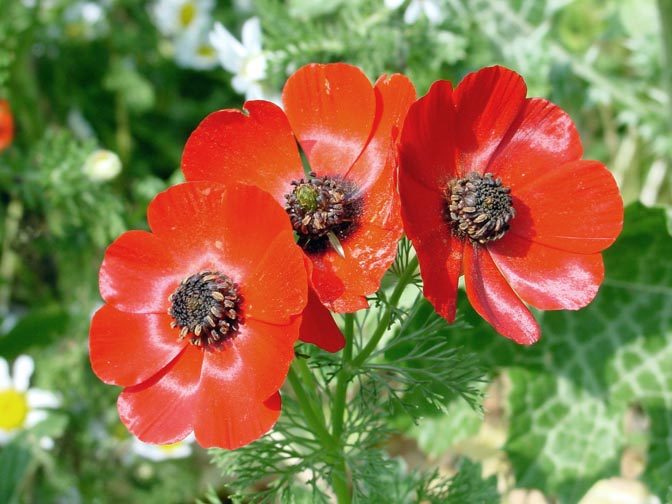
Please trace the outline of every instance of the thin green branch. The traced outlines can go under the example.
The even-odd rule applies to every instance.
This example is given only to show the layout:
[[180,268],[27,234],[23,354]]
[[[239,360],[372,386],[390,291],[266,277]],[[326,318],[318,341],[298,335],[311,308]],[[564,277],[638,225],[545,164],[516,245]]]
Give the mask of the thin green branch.
[[669,27],[672,26],[672,0],[658,0],[658,6],[662,37],[663,47],[663,57],[664,59],[662,67],[663,77],[663,84],[667,93],[668,101],[668,121],[672,129],[672,32]]

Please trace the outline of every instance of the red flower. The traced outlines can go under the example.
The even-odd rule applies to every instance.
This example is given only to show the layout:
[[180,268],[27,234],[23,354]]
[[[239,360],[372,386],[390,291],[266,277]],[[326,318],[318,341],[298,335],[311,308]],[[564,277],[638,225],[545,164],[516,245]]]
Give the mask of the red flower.
[[9,103],[7,101],[0,99],[0,151],[4,150],[12,143],[14,135],[14,122]]
[[424,293],[440,315],[452,322],[455,317],[458,277],[464,272],[467,296],[477,312],[501,334],[521,344],[531,344],[540,337],[540,329],[524,302],[543,310],[582,308],[594,298],[604,274],[601,251],[613,243],[622,228],[623,206],[615,181],[608,170],[598,161],[581,160],[582,146],[573,122],[561,109],[546,100],[526,97],[526,85],[517,73],[502,67],[490,67],[468,75],[453,92],[451,82],[439,81],[410,108],[401,136],[398,182],[405,230],[416,250],[424,283]]
[[107,249],[100,273],[100,292],[106,304],[95,313],[90,330],[90,358],[94,372],[105,382],[126,387],[117,399],[120,417],[129,430],[144,442],[163,444],[181,440],[193,431],[199,444],[234,449],[255,440],[273,426],[281,412],[279,390],[287,375],[307,297],[307,277],[301,250],[295,245],[291,227],[282,208],[267,194],[254,187],[205,183],[189,183],[175,186],[157,196],[148,208],[148,219],[152,232],[132,231],[124,233]]
[[[311,285],[322,304],[336,312],[351,312],[368,306],[366,296],[378,290],[383,275],[394,259],[402,228],[399,216],[399,204],[393,182],[394,156],[394,141],[407,110],[416,95],[409,79],[397,74],[379,78],[374,87],[358,68],[339,63],[325,65],[312,64],[301,68],[289,78],[283,92],[284,111],[270,102],[252,101],[245,103],[245,111],[223,110],[209,115],[191,135],[184,150],[182,168],[187,180],[237,181],[258,186],[267,191],[286,208],[298,237],[298,241],[312,264]],[[306,156],[311,174],[305,174],[300,152]]]

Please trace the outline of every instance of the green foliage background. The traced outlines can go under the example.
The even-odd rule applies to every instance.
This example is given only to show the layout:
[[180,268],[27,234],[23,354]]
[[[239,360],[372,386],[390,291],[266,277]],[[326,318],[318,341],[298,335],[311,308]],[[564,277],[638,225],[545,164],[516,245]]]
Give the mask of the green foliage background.
[[[672,26],[672,1],[660,0],[436,0],[445,17],[439,24],[403,22],[407,2],[395,11],[374,0],[256,0],[246,11],[230,2],[217,2],[212,16],[237,35],[246,18],[260,16],[269,64],[268,85],[278,91],[291,71],[308,62],[344,61],[360,66],[372,80],[384,73],[407,73],[421,96],[437,78],[458,82],[467,72],[498,63],[522,73],[532,96],[546,97],[568,111],[579,127],[587,158],[601,160],[613,171],[628,207],[623,235],[605,254],[606,278],[596,300],[582,311],[540,313],[543,340],[529,349],[499,337],[462,301],[458,323],[448,327],[412,290],[387,343],[357,378],[376,394],[354,401],[345,427],[352,436],[348,456],[361,481],[358,502],[498,502],[513,486],[537,489],[559,502],[578,502],[596,481],[621,474],[624,454],[635,453],[644,463],[638,476],[659,499],[669,498],[672,479],[672,243],[668,216],[672,197],[669,172],[672,160],[672,35],[661,26]],[[60,392],[64,404],[44,422],[0,449],[0,502],[218,502],[228,494],[278,488],[281,502],[320,502],[328,466],[316,471],[309,455],[319,447],[296,443],[288,455],[270,436],[246,449],[231,453],[198,451],[187,460],[153,463],[134,457],[114,406],[118,390],[101,384],[89,369],[87,350],[88,322],[99,303],[97,272],[105,247],[125,229],[146,227],[144,212],[153,195],[179,180],[179,160],[186,137],[211,110],[243,106],[223,68],[199,71],[176,66],[168,43],[152,22],[147,1],[100,0],[106,23],[93,28],[66,15],[76,2],[0,0],[0,98],[10,101],[17,125],[14,145],[0,153],[0,355],[9,360],[28,352],[37,362],[33,385]],[[456,450],[488,424],[479,413],[484,391],[492,395],[500,383],[505,433],[501,454],[507,461],[513,483],[496,485],[495,476],[482,475],[477,453]],[[124,168],[119,178],[103,183],[89,180],[80,169],[87,155],[98,146],[118,152]],[[306,348],[318,389],[329,397],[332,357]],[[281,424],[295,434],[307,428],[287,392]],[[411,465],[408,450],[397,450],[380,435],[393,432],[421,454],[422,463]],[[358,344],[362,344],[377,312],[358,318]],[[55,446],[46,452],[38,444],[42,436],[54,438]],[[452,374],[436,365],[436,354],[446,359]],[[288,456],[304,457],[303,465],[287,465]],[[254,466],[262,448],[270,463]],[[381,377],[392,368],[395,387]],[[296,475],[311,469],[307,482]],[[438,473],[447,465],[457,473]],[[266,475],[265,488],[254,484]],[[384,307],[384,291],[376,301]],[[427,347],[412,344],[420,338]]]

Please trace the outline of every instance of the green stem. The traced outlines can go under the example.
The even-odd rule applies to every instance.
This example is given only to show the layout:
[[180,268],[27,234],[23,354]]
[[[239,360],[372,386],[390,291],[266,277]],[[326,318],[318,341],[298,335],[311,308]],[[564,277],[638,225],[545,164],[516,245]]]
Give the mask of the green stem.
[[13,244],[17,236],[21,219],[22,219],[24,210],[22,202],[18,197],[13,196],[7,207],[4,228],[4,234],[0,259],[0,316],[5,316],[8,312],[11,299],[11,291],[15,269],[17,256],[12,249]]
[[413,258],[403,272],[391,296],[385,312],[375,332],[367,344],[353,360],[355,314],[345,314],[344,336],[346,341],[342,356],[342,365],[338,375],[334,395],[331,419],[332,419],[332,437],[338,443],[339,447],[332,470],[332,486],[336,494],[338,504],[348,504],[352,501],[347,478],[347,470],[343,448],[343,428],[348,385],[355,372],[375,349],[387,329],[400,298],[405,288],[412,280],[418,265],[417,258]]
[[345,314],[345,325],[344,329],[345,345],[342,356],[342,366],[337,378],[337,382],[334,397],[332,412],[332,434],[335,439],[339,440],[342,434],[346,399],[347,397],[347,387],[352,374],[350,366],[353,351],[354,329],[354,314],[350,313]]
[[322,446],[327,449],[333,449],[338,448],[338,445],[332,437],[325,425],[313,408],[311,400],[304,388],[302,382],[294,368],[295,364],[293,363],[288,372],[288,378],[299,404],[309,426]]
[[376,349],[379,342],[385,333],[392,319],[393,313],[397,306],[401,296],[407,285],[412,282],[418,265],[417,257],[412,258],[402,273],[394,290],[388,301],[386,309],[375,331],[364,348],[359,353],[351,362],[351,369],[356,369],[362,366],[371,353]]
[[658,6],[661,30],[662,34],[663,52],[664,61],[662,67],[663,77],[663,81],[668,97],[668,120],[671,127],[672,125],[672,33],[669,27],[672,26],[672,0],[658,0]]
[[311,399],[304,387],[302,382],[294,368],[294,366],[301,366],[293,363],[288,372],[288,378],[308,425],[317,439],[325,450],[325,461],[332,464],[332,487],[336,495],[338,504],[351,504],[351,498],[346,476],[345,462],[340,441],[335,439],[328,431],[323,421],[314,410]]
[[326,421],[323,408],[319,406],[321,400],[317,397],[316,392],[318,389],[314,377],[307,364],[307,359],[299,358],[294,360],[295,367],[298,372],[304,386],[311,402],[316,405],[315,412],[319,418],[320,422],[326,426]]

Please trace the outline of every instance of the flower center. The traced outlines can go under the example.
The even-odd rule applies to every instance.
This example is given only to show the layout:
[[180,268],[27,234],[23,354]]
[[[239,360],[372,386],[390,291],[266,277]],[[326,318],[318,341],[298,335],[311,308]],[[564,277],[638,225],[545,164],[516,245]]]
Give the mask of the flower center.
[[456,236],[462,239],[468,238],[473,244],[483,244],[498,240],[504,236],[509,227],[510,220],[514,218],[516,214],[510,194],[510,188],[503,186],[500,178],[494,179],[492,173],[487,173],[483,176],[472,171],[466,178],[456,179],[450,182],[445,191],[445,196],[447,201],[446,218],[451,225]]
[[24,425],[29,409],[26,395],[13,389],[0,390],[0,429],[8,431],[20,428]]
[[360,198],[354,198],[355,188],[351,182],[325,176],[318,179],[312,171],[307,178],[290,182],[293,187],[291,192],[285,195],[286,202],[285,209],[289,215],[294,230],[299,235],[298,244],[307,252],[320,252],[329,247],[329,235],[333,235],[340,240],[347,238],[357,227],[357,217],[360,211],[362,202]]
[[179,15],[179,19],[182,27],[188,27],[192,22],[196,16],[197,11],[195,5],[191,2],[185,4],[180,8]]
[[223,274],[206,270],[190,276],[183,280],[178,288],[170,295],[169,300],[172,305],[167,312],[175,319],[171,323],[171,327],[180,329],[179,340],[189,336],[191,343],[197,346],[213,345],[222,340],[232,337],[239,327],[241,320],[240,307],[242,300],[238,290],[238,286],[227,276]]

